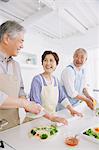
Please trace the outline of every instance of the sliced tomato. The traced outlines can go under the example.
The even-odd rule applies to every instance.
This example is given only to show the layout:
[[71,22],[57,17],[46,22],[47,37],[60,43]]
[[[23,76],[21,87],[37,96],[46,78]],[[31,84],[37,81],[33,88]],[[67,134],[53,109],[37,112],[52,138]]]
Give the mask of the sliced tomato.
[[36,134],[36,136],[39,136],[39,134]]
[[99,132],[99,127],[93,129],[97,132]]

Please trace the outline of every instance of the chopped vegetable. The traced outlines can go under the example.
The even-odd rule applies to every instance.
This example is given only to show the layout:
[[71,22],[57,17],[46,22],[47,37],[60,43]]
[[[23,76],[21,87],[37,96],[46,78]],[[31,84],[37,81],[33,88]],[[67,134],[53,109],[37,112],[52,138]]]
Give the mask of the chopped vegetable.
[[83,134],[94,137],[94,138],[99,139],[99,133],[96,133],[93,129],[89,128],[91,129],[86,130]]
[[43,134],[39,137],[42,139],[47,139],[48,137],[48,135],[47,134]]
[[36,134],[36,131],[32,130],[31,129],[31,134],[34,135]]
[[54,131],[52,129],[50,132],[50,135],[54,135]]
[[99,108],[96,108],[95,112],[96,116],[99,116]]
[[99,133],[99,127],[94,129],[96,130],[95,131]]
[[46,139],[54,136],[58,131],[57,127],[52,125],[50,126],[41,127],[33,128],[30,133],[36,138],[39,139]]

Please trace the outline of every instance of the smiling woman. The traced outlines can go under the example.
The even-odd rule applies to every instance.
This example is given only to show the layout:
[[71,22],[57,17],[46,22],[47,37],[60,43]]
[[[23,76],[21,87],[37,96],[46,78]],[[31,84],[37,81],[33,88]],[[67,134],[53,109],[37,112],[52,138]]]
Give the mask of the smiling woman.
[[43,69],[44,71],[41,73],[35,76],[34,77],[31,84],[30,95],[30,100],[35,102],[38,103],[43,106],[46,111],[46,114],[43,116],[50,119],[51,121],[58,122],[65,124],[67,124],[67,122],[64,118],[53,116],[53,115],[56,111],[57,104],[60,103],[64,106],[64,108],[68,109],[72,115],[82,116],[82,114],[76,111],[70,104],[61,86],[61,85],[58,80],[53,74],[59,62],[59,58],[57,53],[49,50],[43,53],[41,58]]

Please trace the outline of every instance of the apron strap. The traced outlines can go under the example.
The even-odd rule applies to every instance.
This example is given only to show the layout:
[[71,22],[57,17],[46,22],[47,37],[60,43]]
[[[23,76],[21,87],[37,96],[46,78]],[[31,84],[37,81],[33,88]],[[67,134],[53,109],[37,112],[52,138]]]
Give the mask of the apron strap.
[[53,77],[54,79],[54,86],[58,86],[58,82],[59,83],[57,78]]
[[75,71],[73,66],[71,65],[66,66],[69,67],[73,69],[75,74],[76,77],[76,71]]
[[43,86],[47,86],[47,85],[42,75],[41,74],[39,75],[41,82],[42,87]]

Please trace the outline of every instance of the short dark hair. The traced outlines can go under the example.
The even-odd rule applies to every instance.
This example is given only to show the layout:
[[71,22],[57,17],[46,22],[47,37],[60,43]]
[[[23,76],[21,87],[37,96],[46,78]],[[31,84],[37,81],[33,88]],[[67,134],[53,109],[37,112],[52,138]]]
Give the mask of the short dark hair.
[[45,60],[46,55],[52,54],[54,56],[56,63],[57,66],[59,62],[59,57],[57,53],[49,50],[47,51],[45,51],[42,56],[41,61],[43,65],[44,58]]

